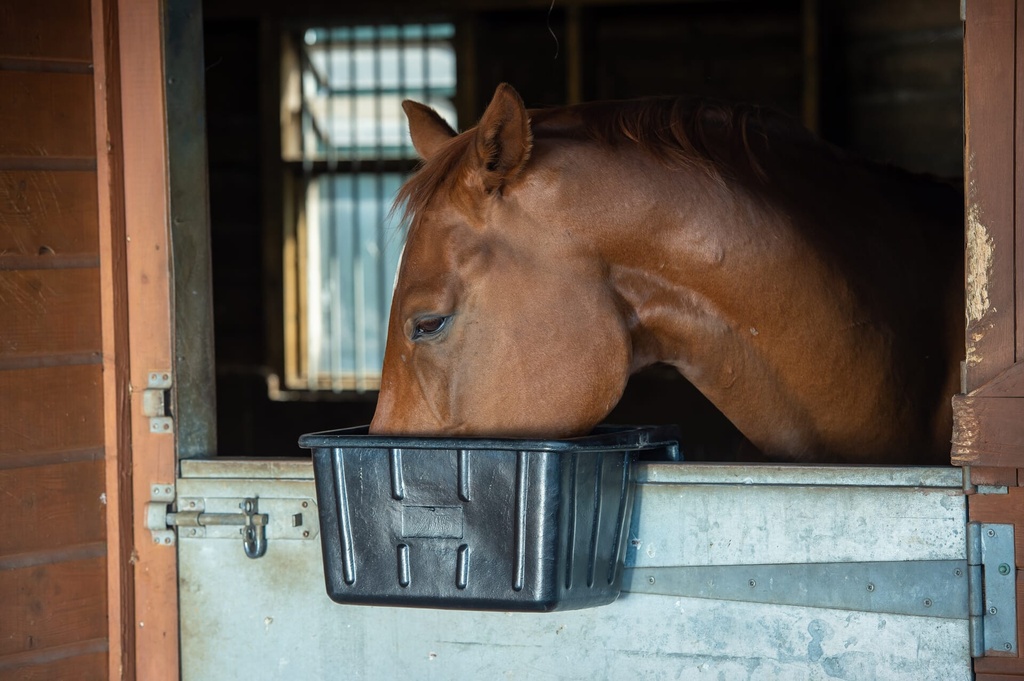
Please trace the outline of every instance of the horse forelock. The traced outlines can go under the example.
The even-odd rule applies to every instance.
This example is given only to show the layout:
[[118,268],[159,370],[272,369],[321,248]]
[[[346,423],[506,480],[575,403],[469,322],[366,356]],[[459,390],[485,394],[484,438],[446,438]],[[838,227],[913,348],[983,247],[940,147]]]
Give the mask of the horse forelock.
[[465,208],[469,208],[470,204],[471,194],[461,181],[463,174],[462,167],[472,140],[471,130],[453,138],[440,149],[434,157],[422,163],[416,171],[403,185],[398,191],[391,212],[399,214],[402,223],[411,226],[419,215],[423,214],[431,200],[438,195]]

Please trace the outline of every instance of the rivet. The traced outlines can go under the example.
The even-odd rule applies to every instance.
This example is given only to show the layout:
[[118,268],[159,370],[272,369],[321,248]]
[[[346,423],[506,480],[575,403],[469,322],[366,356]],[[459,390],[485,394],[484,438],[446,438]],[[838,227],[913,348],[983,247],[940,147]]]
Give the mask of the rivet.
[[191,508],[195,508],[196,505],[194,501],[190,501],[189,503],[189,507]]
[[308,502],[304,501],[303,500],[302,505],[303,508],[307,508],[308,506]]
[[190,530],[190,535],[192,536],[196,536],[197,532],[197,530],[193,528],[193,529]]
[[310,534],[311,533],[307,530],[303,532],[303,537],[308,538]]
[[164,544],[169,544],[171,543],[171,539],[169,538],[165,538],[164,540]]

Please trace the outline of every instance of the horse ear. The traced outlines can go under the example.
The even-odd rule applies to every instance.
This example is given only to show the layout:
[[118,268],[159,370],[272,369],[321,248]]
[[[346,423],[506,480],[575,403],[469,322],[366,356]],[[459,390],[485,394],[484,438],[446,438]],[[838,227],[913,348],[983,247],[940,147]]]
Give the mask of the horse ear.
[[409,121],[409,129],[414,147],[419,155],[425,160],[429,160],[445,142],[458,135],[441,116],[433,109],[423,104],[410,100],[404,100],[402,106]]
[[482,166],[482,180],[486,191],[490,192],[513,180],[522,170],[529,158],[532,147],[532,135],[528,113],[520,96],[509,84],[500,84],[477,126],[476,147],[478,158]]

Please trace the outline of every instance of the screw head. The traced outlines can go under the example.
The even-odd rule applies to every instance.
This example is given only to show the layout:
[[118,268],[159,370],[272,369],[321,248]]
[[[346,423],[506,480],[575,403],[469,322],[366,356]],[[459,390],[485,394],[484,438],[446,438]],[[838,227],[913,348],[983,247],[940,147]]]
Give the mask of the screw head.
[[923,604],[926,608],[930,608],[933,604],[933,600],[929,598],[925,598],[923,602]]
[[303,500],[302,504],[301,504],[303,508],[307,508],[308,506],[308,502],[304,501]]
[[1004,575],[1009,575],[1011,570],[1009,565],[1005,563],[1001,563],[998,568],[999,574]]
[[171,542],[171,540],[169,537],[164,539],[164,544],[168,544],[168,546]]
[[1006,642],[1005,644],[1004,642],[1004,649],[1008,651],[1012,650],[1013,647],[1011,643],[1010,642]]
[[653,576],[651,576],[648,578],[648,582],[651,584],[655,584],[656,580],[657,579]]
[[748,586],[751,588],[755,588],[756,586],[756,580],[752,579],[751,578],[748,582]]
[[310,534],[311,533],[307,530],[303,532],[303,536],[304,538],[308,538]]
[[995,535],[995,530],[991,529],[990,528],[987,532],[987,536],[992,537],[996,536]]
[[866,589],[867,587],[867,591],[872,592],[875,590],[875,585],[872,583],[868,583]]
[[963,570],[958,568],[954,570],[954,575],[957,577],[961,577],[963,574]]
[[991,615],[996,615],[998,611],[996,607],[992,606],[988,609],[988,613]]

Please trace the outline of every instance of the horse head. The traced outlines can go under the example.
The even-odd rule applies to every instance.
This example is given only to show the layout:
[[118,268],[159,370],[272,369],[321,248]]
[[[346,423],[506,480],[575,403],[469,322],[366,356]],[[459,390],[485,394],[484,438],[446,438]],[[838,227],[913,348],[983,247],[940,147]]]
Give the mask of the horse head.
[[563,437],[587,432],[616,405],[632,369],[630,332],[605,268],[579,233],[582,226],[567,209],[558,168],[545,166],[543,146],[534,143],[529,115],[515,89],[502,84],[476,127],[458,135],[430,108],[408,100],[404,104],[413,143],[424,164],[399,193],[409,218],[409,232],[395,284],[378,406],[369,431],[382,434],[477,435],[524,437]]

